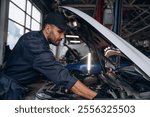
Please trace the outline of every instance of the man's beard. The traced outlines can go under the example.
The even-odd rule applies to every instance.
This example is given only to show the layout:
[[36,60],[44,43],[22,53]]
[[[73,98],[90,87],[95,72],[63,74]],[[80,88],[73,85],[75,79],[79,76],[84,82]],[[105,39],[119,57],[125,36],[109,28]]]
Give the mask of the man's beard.
[[60,44],[60,41],[52,41],[52,39],[48,39],[49,43],[54,45],[57,46]]

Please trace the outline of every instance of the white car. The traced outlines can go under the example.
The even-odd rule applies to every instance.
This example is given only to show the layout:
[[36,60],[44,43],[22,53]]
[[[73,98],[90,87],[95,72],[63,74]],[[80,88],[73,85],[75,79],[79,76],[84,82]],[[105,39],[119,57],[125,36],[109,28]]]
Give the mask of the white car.
[[[74,8],[68,7],[60,7],[61,11],[63,12],[70,22],[68,23],[70,27],[70,28],[67,33],[71,32],[71,34],[78,35],[82,42],[86,43],[89,48],[91,54],[94,62],[99,64],[100,66],[101,64],[101,69],[99,70],[99,74],[95,76],[93,74],[85,75],[82,80],[84,83],[94,90],[103,94],[103,98],[112,99],[150,99],[150,59],[130,44],[107,28],[102,25],[94,19],[88,15]],[[52,85],[53,88],[49,88],[43,92],[44,91],[37,92],[37,99],[43,99],[44,95],[46,100],[49,94],[50,96],[51,95],[51,91],[55,90],[56,93],[49,97],[51,98],[49,99],[76,99],[74,95],[71,92],[63,90],[63,92],[61,92],[63,88],[61,87],[54,86]],[[80,59],[79,62],[81,62]]]

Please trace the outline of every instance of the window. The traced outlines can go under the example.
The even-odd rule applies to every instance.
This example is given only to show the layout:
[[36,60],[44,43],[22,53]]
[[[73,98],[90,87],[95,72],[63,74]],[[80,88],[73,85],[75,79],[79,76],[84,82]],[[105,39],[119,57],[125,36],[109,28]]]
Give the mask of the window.
[[23,34],[28,32],[32,30],[40,30],[41,26],[41,13],[33,3],[28,0],[10,0],[9,9],[9,15],[8,26],[8,30],[7,45],[11,46],[10,47],[10,49],[14,49],[13,48],[17,42],[18,40]]

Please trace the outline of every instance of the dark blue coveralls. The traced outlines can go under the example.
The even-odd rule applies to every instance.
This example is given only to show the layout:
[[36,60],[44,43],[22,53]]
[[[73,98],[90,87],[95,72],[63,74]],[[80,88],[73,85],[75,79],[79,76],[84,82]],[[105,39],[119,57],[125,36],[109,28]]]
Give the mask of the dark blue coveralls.
[[44,36],[42,32],[43,31],[33,31],[35,32],[30,32],[26,34],[25,34],[21,37],[16,45],[12,51],[12,52],[7,60],[6,64],[4,68],[0,74],[0,99],[23,99],[25,95],[25,89],[24,87],[28,84],[30,84],[36,81],[39,74],[43,74],[47,79],[52,81],[58,85],[63,85],[67,88],[69,89],[76,83],[77,79],[73,77],[71,77],[67,69],[63,67],[60,63],[56,61],[53,54],[50,50],[49,45],[49,43]]

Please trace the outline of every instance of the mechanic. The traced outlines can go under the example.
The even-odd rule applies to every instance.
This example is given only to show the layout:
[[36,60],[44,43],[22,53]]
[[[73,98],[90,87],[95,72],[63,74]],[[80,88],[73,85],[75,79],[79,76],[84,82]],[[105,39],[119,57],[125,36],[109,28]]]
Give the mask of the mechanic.
[[61,13],[57,11],[58,12],[50,12],[46,17],[44,20],[43,24],[42,29],[41,31],[32,31],[23,35],[19,40],[12,51],[8,58],[4,67],[1,73],[0,74],[0,99],[24,99],[26,94],[26,86],[33,83],[38,80],[39,73],[40,74],[42,74],[46,79],[54,82],[55,84],[64,86],[80,96],[84,97],[87,99],[94,99],[95,97],[99,97],[99,92],[98,94],[90,89],[82,83],[76,78],[75,77],[71,77],[67,69],[62,66],[59,62],[55,60],[55,58],[53,54],[50,50],[49,44],[52,44],[58,46],[60,42],[64,37],[65,30],[67,25],[65,17]]

